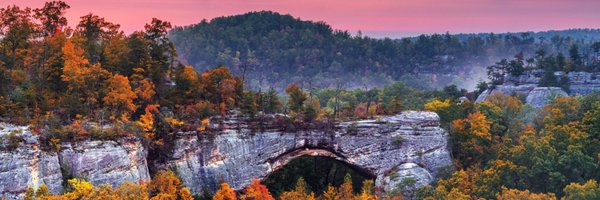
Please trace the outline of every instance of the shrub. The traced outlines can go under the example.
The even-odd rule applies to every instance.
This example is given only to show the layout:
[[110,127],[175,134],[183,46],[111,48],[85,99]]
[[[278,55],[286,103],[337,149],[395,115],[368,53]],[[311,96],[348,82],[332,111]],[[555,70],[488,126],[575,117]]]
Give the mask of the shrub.
[[405,141],[405,137],[404,139],[401,135],[395,135],[397,136],[393,136],[392,140],[392,144],[395,145],[403,145],[401,144]]
[[6,148],[10,150],[13,150],[17,148],[21,142],[25,142],[23,141],[25,140],[18,135],[23,131],[19,130],[15,130],[5,136],[5,138],[8,142]]

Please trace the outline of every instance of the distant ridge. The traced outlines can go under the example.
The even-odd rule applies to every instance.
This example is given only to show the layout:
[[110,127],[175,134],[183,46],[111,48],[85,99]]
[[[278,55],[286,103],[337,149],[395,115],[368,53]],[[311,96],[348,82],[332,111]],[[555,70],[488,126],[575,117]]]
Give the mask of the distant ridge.
[[431,89],[453,84],[466,88],[472,88],[478,81],[486,79],[485,67],[503,58],[509,58],[520,52],[530,56],[540,48],[549,54],[567,51],[572,45],[576,45],[584,52],[591,53],[590,46],[592,42],[600,39],[600,29],[573,29],[557,31],[492,34],[488,33],[468,34],[435,34],[399,39],[375,39],[360,35],[353,35],[343,30],[335,30],[324,22],[317,22],[302,20],[289,15],[270,11],[248,12],[241,15],[218,17],[209,21],[204,20],[197,24],[175,28],[169,34],[180,55],[180,60],[201,70],[221,65],[229,66],[235,74],[246,75],[247,85],[253,89],[264,89],[274,87],[280,90],[292,82],[298,83],[306,88],[311,87],[316,88],[342,86],[348,88],[359,88],[381,86],[399,80],[410,86],[421,89]]

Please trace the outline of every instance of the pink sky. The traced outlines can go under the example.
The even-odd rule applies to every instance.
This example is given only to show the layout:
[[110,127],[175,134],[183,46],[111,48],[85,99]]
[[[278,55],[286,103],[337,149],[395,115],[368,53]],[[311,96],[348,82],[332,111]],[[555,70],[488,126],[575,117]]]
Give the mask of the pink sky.
[[[118,23],[128,33],[140,29],[154,17],[169,21],[178,26],[197,23],[203,19],[211,19],[219,16],[240,14],[251,11],[270,10],[299,17],[304,20],[325,21],[336,29],[348,30],[352,33],[362,30],[363,34],[375,37],[393,37],[412,36],[424,33],[443,33],[447,31],[454,33],[538,31],[574,28],[600,28],[600,1],[590,0],[432,0],[306,0],[188,0],[65,0],[71,7],[67,14],[71,27],[79,21],[79,17],[91,12],[105,18],[111,22]],[[0,6],[4,7],[13,4],[32,7],[42,7],[45,0],[0,0]]]

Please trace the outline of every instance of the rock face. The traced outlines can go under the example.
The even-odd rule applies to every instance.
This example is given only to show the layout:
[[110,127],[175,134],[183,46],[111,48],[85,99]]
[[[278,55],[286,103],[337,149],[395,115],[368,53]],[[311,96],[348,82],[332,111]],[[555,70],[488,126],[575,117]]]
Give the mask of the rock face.
[[[485,100],[490,96],[494,94],[499,93],[510,95],[516,94],[521,96],[526,97],[526,102],[534,107],[539,108],[543,107],[552,98],[556,96],[577,95],[584,95],[600,91],[600,73],[576,72],[571,72],[565,75],[568,77],[570,86],[568,93],[560,88],[554,87],[537,87],[540,80],[544,73],[544,70],[530,70],[519,76],[505,76],[506,82],[502,85],[498,85],[493,89],[484,91],[483,93],[478,96],[476,102],[480,102]],[[556,72],[555,77],[561,77],[566,76],[561,72]]]
[[314,130],[310,131],[286,132],[270,130],[258,133],[252,133],[247,129],[225,129],[213,136],[198,135],[194,133],[180,133],[176,142],[173,158],[168,164],[180,177],[183,183],[195,194],[201,193],[204,188],[215,191],[220,181],[227,181],[234,189],[241,189],[248,185],[255,178],[263,179],[295,158],[304,155],[325,156],[342,161],[376,179],[376,185],[391,188],[404,177],[412,177],[422,184],[431,182],[439,169],[452,165],[447,140],[447,133],[439,127],[439,117],[433,112],[405,112],[399,115],[387,117],[377,120],[367,120],[341,123],[338,129],[331,132]]
[[118,143],[114,141],[90,141],[64,144],[59,157],[60,163],[66,173],[70,176],[84,178],[95,185],[106,184],[117,186],[127,181],[136,183],[142,180],[150,180],[146,158],[148,154],[139,140],[133,139],[124,139]]
[[[32,135],[27,126],[16,126],[0,123],[0,137],[4,138],[2,144],[2,150],[0,150],[0,196],[9,199],[21,199],[28,188],[32,187],[36,188],[45,183],[51,192],[57,193],[62,191],[62,185],[63,177],[61,172],[57,154],[42,151],[38,142],[37,136]],[[11,141],[21,143],[16,147],[11,147]],[[11,137],[14,139],[8,139],[11,134],[19,137]]]
[[[263,179],[295,158],[306,155],[329,157],[343,162],[372,178],[376,178],[376,185],[391,189],[405,178],[415,179],[417,185],[429,184],[436,176],[439,170],[452,165],[447,140],[447,133],[439,127],[439,117],[434,112],[405,112],[399,115],[383,117],[377,120],[366,120],[340,123],[333,129],[324,130],[308,129],[301,131],[289,132],[273,129],[253,133],[247,125],[232,129],[237,120],[225,121],[225,128],[213,134],[190,132],[177,134],[172,158],[165,163],[158,163],[173,169],[179,175],[185,185],[195,194],[201,194],[204,188],[215,191],[221,181],[226,181],[236,189],[242,189],[255,178]],[[117,141],[86,141],[62,144],[59,153],[43,151],[36,135],[32,134],[26,126],[15,126],[0,123],[1,148],[0,153],[0,195],[9,199],[21,199],[29,187],[36,188],[45,183],[53,193],[62,193],[64,180],[73,177],[86,179],[96,185],[103,184],[119,185],[126,181],[138,182],[150,178],[147,162],[147,151],[138,139],[128,138]]]
[[534,107],[539,108],[543,107],[543,106],[552,101],[552,99],[558,96],[567,96],[568,94],[560,88],[556,87],[537,87],[530,91],[529,93],[526,97],[526,102]]
[[[0,152],[0,196],[9,199],[22,199],[29,186],[35,189],[45,183],[51,193],[59,193],[63,192],[63,182],[65,178],[74,177],[86,179],[96,185],[101,184],[107,184],[118,185],[126,181],[136,182],[150,178],[146,161],[146,150],[137,139],[123,139],[118,142],[110,141],[88,141],[73,143],[63,143],[61,151],[57,153],[42,150],[37,137],[30,132],[27,126],[16,126],[0,123],[0,136],[3,140]],[[10,137],[11,132],[14,136]]]

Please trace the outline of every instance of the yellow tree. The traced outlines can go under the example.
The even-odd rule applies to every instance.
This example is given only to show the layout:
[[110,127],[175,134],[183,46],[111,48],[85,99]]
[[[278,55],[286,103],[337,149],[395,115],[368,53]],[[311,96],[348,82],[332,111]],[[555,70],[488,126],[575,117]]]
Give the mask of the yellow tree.
[[447,179],[442,179],[438,181],[438,185],[436,189],[436,196],[441,197],[456,197],[456,199],[465,199],[462,197],[468,197],[472,194],[473,188],[470,176],[465,170],[460,170],[453,173],[451,177]]
[[362,186],[360,195],[356,198],[359,200],[377,200],[377,198],[373,193],[373,181],[371,180],[364,180]]
[[564,188],[565,195],[563,199],[568,200],[589,200],[600,199],[600,188],[598,184],[595,180],[588,180],[586,183],[582,184],[576,183],[572,183],[568,185]]
[[502,191],[496,195],[496,199],[499,200],[556,200],[556,196],[554,194],[550,193],[544,194],[546,193],[532,193],[527,190],[508,189],[504,187],[502,187]]
[[579,115],[579,111],[581,104],[575,97],[566,96],[562,97],[556,97],[552,103],[545,106],[542,112],[539,113],[536,120],[537,120],[538,125],[562,125],[567,124],[574,121],[578,121],[580,117]]
[[150,198],[149,197],[146,184],[137,184],[127,181],[126,182],[120,185],[115,191],[116,194],[120,200],[147,200]]
[[133,102],[138,96],[132,91],[128,78],[119,74],[117,74],[110,78],[107,82],[107,93],[103,100],[105,105],[111,107],[112,114],[111,118],[117,119],[126,120],[130,113],[134,112],[136,108]]
[[158,105],[147,105],[145,109],[145,114],[141,115],[139,119],[135,124],[142,129],[143,132],[146,139],[154,139],[155,134],[154,119],[154,114],[152,113],[158,112]]
[[97,186],[87,199],[94,200],[100,200],[113,199],[117,199],[119,198],[117,194],[114,191],[112,185],[106,184],[102,184],[98,186]]
[[345,178],[344,179],[344,183],[339,187],[337,195],[337,198],[341,200],[351,200],[355,198],[353,192],[353,187],[351,178],[350,174],[346,174]]
[[68,180],[68,182],[71,186],[73,189],[73,191],[67,193],[62,196],[67,199],[71,199],[75,200],[76,199],[87,199],[91,195],[94,190],[94,186],[89,182],[82,180],[74,179],[70,179],[72,180]]
[[310,200],[315,198],[313,192],[309,193],[308,190],[306,182],[305,183],[304,178],[300,177],[297,182],[295,189],[292,191],[285,192],[280,195],[280,200]]
[[425,110],[431,111],[434,112],[438,112],[449,107],[450,107],[450,100],[448,99],[442,101],[438,99],[434,99],[434,100],[427,102],[424,106]]
[[157,173],[150,183],[148,187],[149,192],[157,196],[161,195],[164,196],[172,196],[176,198],[178,192],[181,187],[181,182],[172,171],[162,171]]
[[235,191],[230,187],[227,183],[223,182],[220,187],[219,190],[218,189],[213,197],[213,200],[236,200],[237,198]]
[[452,139],[455,146],[455,156],[467,166],[476,163],[484,162],[487,158],[492,156],[490,151],[490,147],[492,138],[490,131],[490,125],[491,123],[486,120],[486,116],[479,112],[468,114],[468,117],[463,119],[459,119],[452,122]]
[[326,190],[323,195],[323,200],[340,200],[337,197],[337,189],[331,185],[328,185]]

